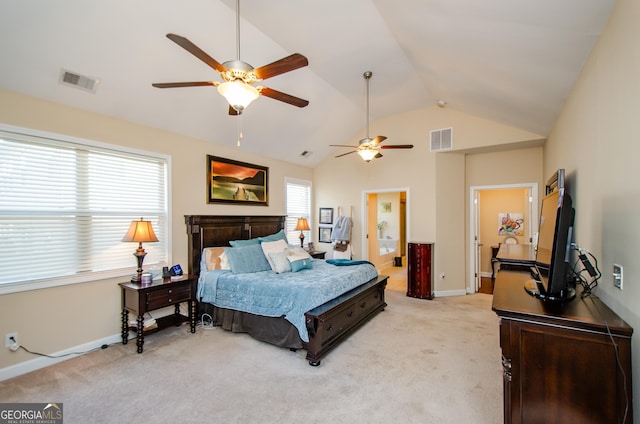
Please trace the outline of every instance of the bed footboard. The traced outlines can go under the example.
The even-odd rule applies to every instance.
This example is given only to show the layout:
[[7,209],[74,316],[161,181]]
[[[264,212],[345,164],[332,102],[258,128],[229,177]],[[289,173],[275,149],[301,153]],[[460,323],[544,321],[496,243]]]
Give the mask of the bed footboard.
[[309,343],[302,343],[307,352],[306,358],[311,366],[318,366],[325,355],[388,305],[385,302],[384,293],[388,277],[382,275],[336,298],[305,313],[305,321],[309,336]]

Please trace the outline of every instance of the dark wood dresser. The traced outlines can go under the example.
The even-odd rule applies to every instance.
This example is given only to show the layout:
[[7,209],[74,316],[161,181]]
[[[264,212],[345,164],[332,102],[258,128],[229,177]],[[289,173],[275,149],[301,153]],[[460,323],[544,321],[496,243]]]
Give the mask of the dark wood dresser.
[[594,295],[582,298],[578,295],[572,301],[556,304],[545,303],[525,292],[523,285],[529,277],[529,273],[501,271],[496,276],[492,308],[500,318],[500,337],[504,382],[504,422],[518,424],[557,423],[633,423],[632,398],[631,343],[633,329]]
[[408,245],[407,268],[407,281],[408,285],[407,292],[407,296],[423,299],[433,299],[433,262],[434,252],[433,243],[424,243],[410,242]]

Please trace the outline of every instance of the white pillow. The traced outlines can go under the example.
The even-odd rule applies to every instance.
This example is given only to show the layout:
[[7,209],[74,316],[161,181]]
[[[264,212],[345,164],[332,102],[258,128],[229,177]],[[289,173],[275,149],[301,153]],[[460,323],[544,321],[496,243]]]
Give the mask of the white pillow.
[[278,273],[289,272],[291,271],[291,267],[290,263],[288,259],[287,250],[280,252],[272,252],[268,254],[268,258],[271,263],[272,261],[272,268],[274,272]]
[[288,250],[288,245],[286,241],[280,239],[280,240],[264,242],[260,243],[265,256],[267,259],[272,270],[276,271],[276,267],[273,262],[273,261],[269,255],[269,253],[279,253],[283,251]]

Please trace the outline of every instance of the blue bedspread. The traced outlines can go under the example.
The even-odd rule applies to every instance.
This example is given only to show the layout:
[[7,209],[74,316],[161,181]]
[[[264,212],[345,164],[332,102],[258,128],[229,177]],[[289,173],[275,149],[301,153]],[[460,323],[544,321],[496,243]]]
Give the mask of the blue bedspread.
[[370,264],[361,264],[349,266],[334,266],[322,260],[313,259],[312,268],[293,273],[289,272],[277,274],[272,271],[238,274],[223,270],[201,272],[199,280],[198,299],[216,306],[271,317],[283,317],[297,328],[303,342],[309,342],[304,313],[378,276],[375,267]]

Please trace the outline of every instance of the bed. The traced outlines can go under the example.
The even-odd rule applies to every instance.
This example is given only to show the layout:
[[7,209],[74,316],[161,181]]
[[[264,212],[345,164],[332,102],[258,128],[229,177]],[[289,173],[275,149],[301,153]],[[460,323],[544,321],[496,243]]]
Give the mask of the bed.
[[[188,237],[188,272],[198,276],[198,310],[200,315],[209,314],[214,324],[228,331],[247,333],[258,340],[294,350],[305,348],[309,365],[318,366],[325,355],[386,307],[384,292],[388,277],[375,273],[375,268],[365,261],[327,261],[309,258],[304,261],[290,262],[291,267],[298,263],[306,264],[296,272],[275,273],[271,268],[252,269],[248,272],[238,272],[239,258],[245,258],[240,252],[256,251],[255,240],[262,241],[261,246],[277,245],[278,235],[284,234],[285,216],[247,216],[187,215],[185,219]],[[220,264],[220,258],[212,259],[231,245],[235,246],[232,252],[227,250],[230,256],[228,260],[234,262],[235,270],[214,268],[213,262]],[[277,254],[267,254],[263,255],[275,261]],[[296,249],[291,247],[289,255]],[[269,263],[274,270],[275,263]]]

